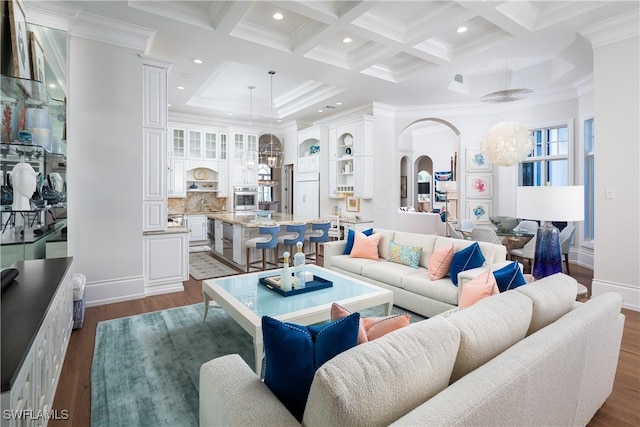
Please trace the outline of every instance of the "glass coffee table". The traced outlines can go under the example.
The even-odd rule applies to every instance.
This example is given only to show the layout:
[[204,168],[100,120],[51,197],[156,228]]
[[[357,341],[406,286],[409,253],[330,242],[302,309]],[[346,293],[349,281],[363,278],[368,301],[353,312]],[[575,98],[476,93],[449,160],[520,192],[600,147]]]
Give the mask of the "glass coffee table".
[[388,290],[315,265],[307,265],[306,270],[319,277],[334,282],[332,287],[285,297],[258,283],[260,277],[279,276],[280,269],[205,280],[202,284],[205,310],[203,322],[206,318],[210,301],[213,300],[253,338],[257,375],[261,375],[263,356],[263,342],[261,318],[266,315],[282,321],[308,325],[330,320],[332,303],[336,302],[351,311],[358,311],[380,305],[386,305],[386,313],[390,315],[393,302],[393,293]]

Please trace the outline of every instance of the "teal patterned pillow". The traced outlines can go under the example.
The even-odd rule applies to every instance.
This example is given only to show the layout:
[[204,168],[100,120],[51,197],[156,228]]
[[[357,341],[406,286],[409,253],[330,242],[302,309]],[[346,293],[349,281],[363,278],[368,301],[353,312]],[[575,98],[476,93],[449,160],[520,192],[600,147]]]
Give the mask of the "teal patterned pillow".
[[406,246],[395,244],[392,240],[389,244],[389,254],[388,261],[401,264],[407,265],[417,269],[419,265],[422,247]]

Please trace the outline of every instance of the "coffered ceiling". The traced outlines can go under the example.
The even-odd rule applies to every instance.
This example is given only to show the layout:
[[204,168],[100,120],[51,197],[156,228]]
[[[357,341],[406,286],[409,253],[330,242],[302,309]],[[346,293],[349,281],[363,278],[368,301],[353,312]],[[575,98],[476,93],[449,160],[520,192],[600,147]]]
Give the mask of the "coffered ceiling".
[[[83,1],[69,3],[85,12],[155,30],[147,54],[172,62],[169,86],[170,111],[245,120],[264,121],[275,119],[314,122],[335,113],[357,108],[374,101],[400,108],[439,104],[479,104],[479,97],[489,92],[510,87],[531,87],[538,97],[569,90],[590,77],[592,70],[592,47],[579,31],[596,23],[638,10],[638,1],[319,1],[163,1],[132,0],[126,1]],[[272,108],[269,70],[274,70]],[[456,75],[464,83],[450,85]],[[201,59],[203,64],[194,64],[193,59]],[[466,27],[466,32],[456,32],[461,27]],[[273,19],[280,12],[282,19]]]

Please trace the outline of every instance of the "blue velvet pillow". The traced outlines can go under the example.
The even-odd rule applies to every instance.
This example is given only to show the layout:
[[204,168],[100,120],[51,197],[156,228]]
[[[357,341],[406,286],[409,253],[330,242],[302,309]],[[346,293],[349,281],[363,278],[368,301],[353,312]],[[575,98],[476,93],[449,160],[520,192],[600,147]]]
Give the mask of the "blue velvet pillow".
[[464,271],[482,266],[485,260],[483,255],[477,242],[476,242],[471,245],[455,253],[452,260],[450,268],[450,277],[454,285],[458,286],[458,272]]
[[357,312],[335,321],[317,326],[304,326],[283,322],[267,316],[262,316],[262,326],[266,363],[264,382],[295,417],[301,422],[312,381],[316,370],[324,363],[338,354],[356,345],[360,324],[360,316]]
[[[349,229],[347,234],[346,245],[344,250],[343,255],[348,255],[350,254],[353,247],[355,236],[355,232],[351,229]],[[362,232],[364,235],[369,236],[373,234],[373,229],[371,228],[363,231]]]
[[495,278],[500,292],[504,292],[526,284],[526,281],[524,277],[517,261],[515,261],[500,269],[493,272]]

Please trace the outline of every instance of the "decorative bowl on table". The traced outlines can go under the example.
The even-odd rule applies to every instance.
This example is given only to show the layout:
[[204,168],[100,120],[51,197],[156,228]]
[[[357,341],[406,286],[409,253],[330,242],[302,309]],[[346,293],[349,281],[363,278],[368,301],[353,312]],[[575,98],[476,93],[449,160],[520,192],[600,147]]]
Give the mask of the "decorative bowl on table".
[[254,210],[253,212],[257,217],[264,218],[270,218],[271,214],[275,211],[269,210]]
[[489,219],[492,224],[496,227],[498,231],[503,232],[508,232],[513,230],[519,223],[519,219],[513,217],[501,216],[491,216]]

